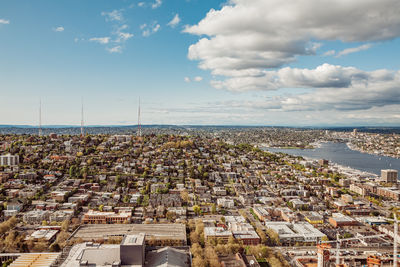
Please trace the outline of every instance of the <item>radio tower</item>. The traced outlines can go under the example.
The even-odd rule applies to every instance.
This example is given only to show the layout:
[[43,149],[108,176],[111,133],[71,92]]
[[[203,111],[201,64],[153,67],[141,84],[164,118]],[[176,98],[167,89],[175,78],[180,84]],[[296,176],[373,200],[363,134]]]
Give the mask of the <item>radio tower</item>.
[[83,111],[84,113],[83,106],[83,99],[82,97],[81,104],[82,102],[81,109],[81,137],[85,136],[84,135],[84,115]]
[[39,128],[38,133],[39,137],[42,136],[42,127],[41,123],[42,125],[41,118],[41,100],[40,98],[39,111]]
[[138,113],[138,130],[137,134],[140,138],[142,136],[141,121],[141,115],[140,102],[140,98],[139,96],[139,100]]

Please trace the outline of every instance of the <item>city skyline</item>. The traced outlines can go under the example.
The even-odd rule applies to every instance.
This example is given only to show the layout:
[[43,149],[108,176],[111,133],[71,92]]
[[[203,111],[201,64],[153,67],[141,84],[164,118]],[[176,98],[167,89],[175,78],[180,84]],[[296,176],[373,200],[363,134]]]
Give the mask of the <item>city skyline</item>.
[[34,3],[27,1],[0,1],[0,82],[2,103],[0,113],[9,115],[1,118],[0,125],[38,125],[37,111],[40,99],[42,103],[42,125],[80,125],[80,98],[85,99],[85,125],[136,125],[139,95],[141,96],[142,124],[206,125],[260,125],[295,126],[398,125],[400,121],[400,64],[394,56],[399,45],[400,19],[397,15],[400,5],[397,1],[311,1],[261,1],[235,0],[229,1],[193,0],[171,1],[98,1],[94,2],[66,1],[51,2],[42,0]]

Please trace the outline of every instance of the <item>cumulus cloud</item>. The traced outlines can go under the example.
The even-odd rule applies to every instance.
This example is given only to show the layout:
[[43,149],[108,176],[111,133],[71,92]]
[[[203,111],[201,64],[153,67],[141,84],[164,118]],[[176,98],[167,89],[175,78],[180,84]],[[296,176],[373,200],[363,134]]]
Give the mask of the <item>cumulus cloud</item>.
[[284,87],[293,88],[311,88],[308,92],[300,94],[295,94],[273,97],[266,101],[259,103],[252,103],[260,108],[273,110],[290,111],[333,110],[364,110],[376,107],[382,107],[400,103],[400,71],[392,71],[383,69],[368,72],[352,67],[335,66],[327,64],[324,64],[314,69],[283,68],[277,71],[271,71],[265,72],[263,76],[245,77],[237,77],[223,81],[214,82],[217,88],[223,88],[227,87],[235,89],[239,91],[256,89],[263,90],[267,88],[271,90]]
[[161,27],[157,22],[158,21],[155,21],[149,25],[147,24],[142,24],[140,27],[140,28],[142,31],[142,36],[147,37],[159,31]]
[[167,25],[173,28],[177,26],[180,22],[181,20],[178,14],[176,14],[173,18]]
[[203,80],[203,77],[199,76],[195,76],[197,77],[194,77],[194,81],[197,82],[199,82]]
[[[336,0],[301,0],[297,1],[285,0],[231,0],[219,10],[211,9],[207,14],[198,24],[186,27],[184,32],[201,36],[200,40],[189,47],[188,56],[190,60],[198,60],[200,68],[210,70],[215,75],[249,77],[256,75],[263,75],[264,70],[278,68],[295,61],[298,56],[305,55],[315,55],[322,42],[326,41],[359,42],[369,42],[387,40],[400,36],[400,2],[396,0],[369,1],[359,0],[350,1]],[[333,55],[333,51],[327,54]]]
[[0,19],[0,24],[10,24],[10,21],[6,19]]
[[349,48],[348,48],[341,51],[337,53],[336,57],[339,57],[353,53],[359,52],[360,51],[367,50],[372,47],[372,44],[365,44],[357,47]]
[[110,12],[102,12],[101,15],[106,17],[106,20],[111,21],[122,21],[123,19],[123,17],[122,10],[114,10]]
[[151,5],[152,9],[155,9],[161,6],[162,4],[162,0],[157,0]]
[[122,52],[122,48],[119,44],[118,46],[110,47],[112,48],[107,48],[107,52],[108,51],[111,53],[120,53]]
[[57,27],[53,29],[55,32],[63,32],[64,31],[64,27],[60,26]]
[[110,41],[110,37],[92,37],[94,38],[90,38],[89,41],[94,42],[96,42],[102,44],[108,44]]
[[105,17],[106,22],[110,23],[113,29],[110,33],[110,37],[98,37],[90,38],[89,41],[96,42],[106,46],[105,48],[108,52],[113,53],[122,53],[125,43],[134,36],[132,33],[128,32],[129,26],[124,23],[123,9],[118,10],[114,10],[110,12],[102,12],[101,15]]
[[190,82],[191,81],[189,77],[184,77],[184,81],[186,82]]

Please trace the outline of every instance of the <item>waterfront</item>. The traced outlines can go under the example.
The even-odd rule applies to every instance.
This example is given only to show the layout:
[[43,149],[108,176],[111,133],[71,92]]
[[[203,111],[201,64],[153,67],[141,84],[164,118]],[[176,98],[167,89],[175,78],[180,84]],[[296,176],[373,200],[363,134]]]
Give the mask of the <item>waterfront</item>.
[[302,156],[306,158],[319,159],[326,159],[334,163],[362,171],[380,175],[380,169],[393,169],[400,170],[400,159],[398,159],[377,155],[373,155],[350,149],[346,143],[323,142],[317,147],[313,149],[294,149],[272,148],[266,148],[266,150],[273,152],[279,152],[297,156]]

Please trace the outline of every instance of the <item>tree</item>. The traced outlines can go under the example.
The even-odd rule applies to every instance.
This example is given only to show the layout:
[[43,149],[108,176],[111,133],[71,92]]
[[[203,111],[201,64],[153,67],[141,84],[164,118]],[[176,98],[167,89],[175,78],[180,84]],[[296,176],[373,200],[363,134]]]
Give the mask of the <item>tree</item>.
[[201,210],[200,206],[196,205],[194,205],[193,208],[193,210],[196,215],[200,215],[201,211]]
[[194,257],[201,257],[201,259],[204,255],[203,254],[203,250],[199,243],[194,243],[193,245],[192,243],[191,249],[190,247],[191,253],[192,253]]
[[17,224],[17,220],[15,216],[11,217],[11,218],[4,222],[0,223],[0,235],[2,235],[7,232],[11,229]]
[[182,190],[180,193],[181,198],[183,202],[188,203],[189,199],[189,195],[187,191],[188,190]]
[[256,228],[256,231],[259,236],[261,240],[262,245],[263,244],[267,244],[268,239],[264,231],[260,228]]
[[204,259],[200,257],[194,257],[192,262],[192,266],[195,267],[207,267],[206,262],[205,260],[204,262]]
[[176,218],[176,214],[175,212],[167,211],[166,216],[166,218],[170,221],[174,220]]
[[218,259],[218,256],[214,249],[210,246],[206,246],[206,247],[204,251],[204,255],[208,262],[208,266],[211,267],[219,267],[221,266]]
[[270,229],[269,228],[266,232],[270,239],[272,245],[280,245],[280,241],[279,236],[274,230]]
[[217,210],[215,203],[213,203],[211,207],[211,210],[212,214],[216,214]]

